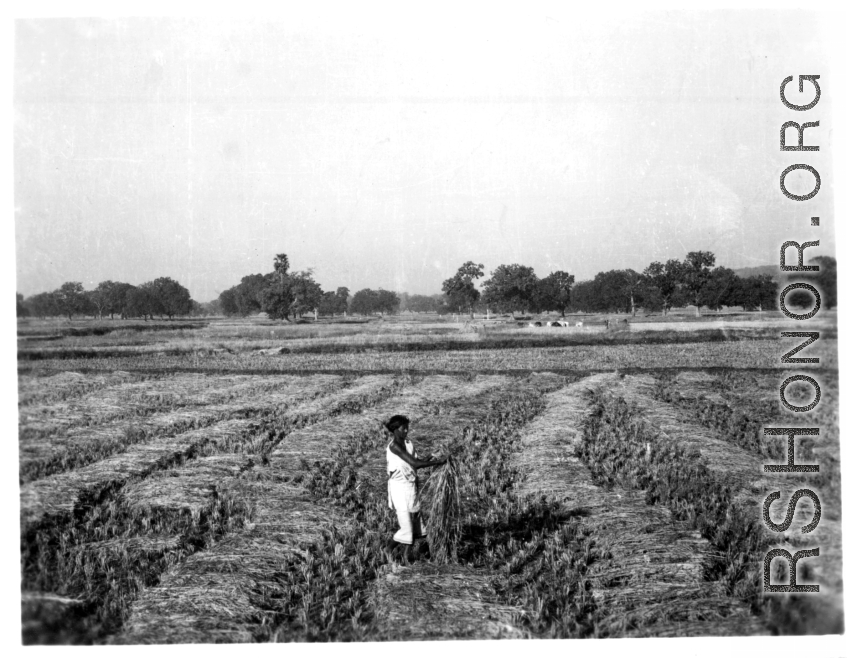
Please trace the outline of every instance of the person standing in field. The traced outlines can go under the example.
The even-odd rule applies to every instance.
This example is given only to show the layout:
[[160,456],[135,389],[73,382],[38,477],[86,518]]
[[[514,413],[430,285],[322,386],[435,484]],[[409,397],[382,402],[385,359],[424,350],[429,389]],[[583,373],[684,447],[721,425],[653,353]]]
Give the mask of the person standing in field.
[[446,459],[420,459],[416,453],[412,442],[407,438],[410,422],[406,416],[394,414],[384,426],[387,434],[391,439],[386,448],[388,480],[388,506],[396,511],[400,528],[390,541],[388,549],[392,551],[399,545],[411,546],[415,539],[426,537],[426,528],[421,518],[418,497],[417,469],[437,466],[446,463]]

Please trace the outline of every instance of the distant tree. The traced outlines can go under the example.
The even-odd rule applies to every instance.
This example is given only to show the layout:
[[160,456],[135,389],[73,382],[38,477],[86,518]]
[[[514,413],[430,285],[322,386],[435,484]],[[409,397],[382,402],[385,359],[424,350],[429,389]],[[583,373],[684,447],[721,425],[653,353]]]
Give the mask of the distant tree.
[[835,258],[828,256],[820,256],[808,261],[812,265],[817,265],[821,268],[812,282],[819,291],[821,295],[824,308],[829,309],[837,306],[837,263]]
[[154,307],[156,312],[171,319],[175,316],[188,315],[192,308],[192,302],[189,291],[183,286],[169,277],[159,277],[145,286],[149,285],[154,299]]
[[[674,301],[678,301],[682,284],[684,266],[678,260],[670,259],[664,264],[657,261],[650,264],[643,272],[646,288],[653,287],[661,298],[663,314],[666,315]],[[645,290],[645,299],[650,295]]]
[[274,272],[280,279],[285,277],[288,273],[289,267],[289,260],[286,254],[282,253],[276,255],[274,261]]
[[117,284],[111,280],[107,280],[99,283],[95,289],[87,293],[90,303],[95,310],[98,317],[102,319],[104,314],[109,314],[110,306],[113,302],[114,289]]
[[642,280],[644,281],[640,291],[640,306],[648,313],[656,313],[665,310],[665,304],[662,296],[657,287],[647,284],[646,280]]
[[221,292],[218,298],[221,311],[225,316],[231,317],[240,314],[239,306],[236,299],[237,291],[237,287],[235,286]]
[[274,266],[274,271],[261,293],[261,310],[265,311],[270,319],[283,319],[288,320],[292,310],[292,305],[296,301],[289,272],[289,259],[285,253],[275,255]]
[[370,315],[377,311],[377,305],[378,293],[368,288],[358,291],[354,294],[350,303],[350,312],[362,315]]
[[631,269],[625,269],[623,273],[624,288],[629,297],[630,308],[630,312],[633,317],[636,313],[637,305],[641,305],[645,294],[646,283],[643,276],[639,273]]
[[513,312],[517,310],[524,311],[535,306],[538,295],[537,291],[538,279],[532,267],[516,264],[510,265],[500,265],[493,272],[490,279],[483,284],[485,302],[488,307],[499,312]]
[[428,295],[413,294],[407,296],[406,300],[405,309],[413,313],[424,313],[437,312],[439,308],[442,304],[441,299],[441,295],[432,296]]
[[551,308],[557,311],[563,316],[571,301],[571,293],[574,283],[574,276],[564,271],[555,271],[539,281],[537,286],[538,296],[538,304],[546,310]]
[[20,293],[16,293],[16,317],[25,317],[29,315],[29,311],[24,304],[24,296]]
[[598,312],[612,312],[616,313],[625,312],[632,307],[634,308],[634,293],[637,288],[638,281],[635,277],[636,273],[631,270],[611,270],[606,272],[600,272],[594,277],[592,290],[593,298],[590,303],[591,310]]
[[154,313],[158,311],[154,292],[151,283],[147,283],[139,286],[135,286],[126,292],[126,304],[124,312],[126,317],[142,317],[145,321],[152,318]]
[[237,307],[237,315],[246,316],[251,314],[260,312],[262,310],[261,301],[264,290],[273,282],[274,276],[271,274],[264,275],[260,274],[252,274],[242,278],[239,284],[235,288],[234,300]]
[[314,279],[312,270],[310,269],[300,272],[294,272],[286,277],[286,285],[290,290],[293,298],[289,308],[296,318],[298,314],[302,317],[304,315],[315,311],[319,306],[323,296],[323,292],[320,285]]
[[777,284],[770,275],[761,274],[751,277],[739,278],[735,285],[734,294],[730,297],[729,305],[742,306],[746,311],[759,310],[776,310]]
[[480,263],[478,264],[468,261],[459,268],[455,275],[442,283],[442,290],[447,298],[450,305],[460,312],[468,312],[472,319],[475,306],[480,298],[480,292],[474,287],[474,280],[482,277],[484,265]]
[[393,314],[398,311],[400,304],[400,299],[398,294],[396,292],[379,289],[376,294],[375,300],[376,310],[383,314]]
[[700,310],[703,305],[702,292],[709,281],[711,274],[711,268],[715,263],[715,257],[713,252],[688,252],[682,267],[682,287],[687,303],[695,305],[697,316],[700,316]]
[[335,295],[336,307],[334,312],[341,314],[346,313],[348,309],[350,298],[350,293],[349,288],[343,286],[336,288]]
[[262,310],[265,311],[270,319],[279,320],[281,319],[288,320],[291,313],[290,309],[293,298],[290,290],[286,290],[284,286],[280,284],[275,284],[265,289],[262,294]]
[[321,316],[326,316],[328,315],[335,316],[336,300],[336,291],[327,291],[329,292],[324,292],[317,310]]
[[324,293],[318,308],[320,314],[334,316],[337,314],[342,314],[346,312],[348,307],[349,290],[345,287],[340,287],[335,291],[331,291]]
[[713,269],[700,292],[700,301],[710,309],[715,311],[719,310],[725,306],[736,305],[740,294],[739,287],[742,281],[733,270],[720,266]]
[[60,312],[71,320],[73,315],[84,314],[92,310],[91,305],[81,282],[66,282],[58,289],[54,293],[57,305]]
[[136,287],[131,284],[123,282],[114,282],[109,289],[109,294],[107,306],[107,310],[112,320],[115,314],[119,314],[121,318],[127,317],[126,311],[127,305],[127,294]]
[[574,285],[571,292],[571,308],[578,312],[593,312],[596,310],[594,301],[596,297],[594,290],[595,284],[593,280],[578,281]]
[[24,305],[31,315],[40,318],[50,317],[62,314],[62,311],[59,307],[55,292],[43,292],[29,297],[24,300]]

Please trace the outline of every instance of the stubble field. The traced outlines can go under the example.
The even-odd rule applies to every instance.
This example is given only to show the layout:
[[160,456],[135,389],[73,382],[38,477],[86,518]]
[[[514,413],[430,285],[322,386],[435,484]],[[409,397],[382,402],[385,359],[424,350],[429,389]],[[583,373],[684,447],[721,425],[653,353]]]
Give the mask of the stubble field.
[[[840,471],[835,326],[823,324],[824,337],[808,351],[822,360],[815,372],[824,397],[804,421],[820,426],[820,438],[798,437],[796,461],[821,463],[820,474],[765,474],[761,465],[785,460],[785,438],[762,436],[761,427],[797,423],[777,399],[785,375],[778,357],[794,345],[773,326],[688,330],[600,331],[598,327],[535,330],[479,322],[469,326],[418,320],[278,326],[255,321],[152,324],[122,323],[27,324],[19,327],[19,430],[23,636],[25,643],[143,643],[727,635],[839,632],[842,612]],[[411,417],[411,437],[421,453],[450,450],[462,474],[463,535],[454,561],[437,564],[417,545],[407,562],[389,563],[382,549],[396,528],[386,501],[385,444],[379,423],[397,412]],[[769,546],[796,550],[821,546],[821,557],[800,562],[799,581],[821,583],[821,594],[762,596],[760,562]],[[802,484],[819,493],[824,513],[813,534],[799,532],[814,512],[802,498],[791,527],[779,535],[762,524],[761,503],[772,490],[783,494],[772,506],[772,519],[783,519],[790,493]]]

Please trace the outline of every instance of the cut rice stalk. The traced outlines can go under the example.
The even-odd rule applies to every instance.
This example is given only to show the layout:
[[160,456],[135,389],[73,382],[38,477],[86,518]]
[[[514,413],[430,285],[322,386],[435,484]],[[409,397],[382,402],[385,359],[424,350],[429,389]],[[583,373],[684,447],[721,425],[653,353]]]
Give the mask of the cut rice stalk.
[[461,536],[461,515],[459,489],[459,471],[458,464],[453,458],[448,456],[446,463],[436,468],[424,486],[422,492],[424,507],[427,512],[426,519],[428,530],[428,539],[431,556],[436,562],[443,563],[456,560],[459,540]]

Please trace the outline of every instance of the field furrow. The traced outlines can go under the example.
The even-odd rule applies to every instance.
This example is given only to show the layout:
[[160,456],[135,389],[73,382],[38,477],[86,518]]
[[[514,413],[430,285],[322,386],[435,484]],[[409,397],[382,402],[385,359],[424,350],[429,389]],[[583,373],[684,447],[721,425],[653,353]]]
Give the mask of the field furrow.
[[[266,421],[237,420],[193,434],[184,453],[178,456],[162,456],[148,467],[148,473],[163,467],[172,467],[146,478],[138,469],[142,460],[133,454],[127,461],[135,470],[133,481],[127,484],[128,474],[98,485],[107,488],[92,496],[91,491],[75,491],[78,504],[73,518],[67,516],[28,530],[24,565],[25,587],[32,590],[94,596],[102,598],[81,625],[80,636],[115,631],[137,591],[156,582],[162,570],[217,542],[252,514],[239,490],[238,476],[266,456],[288,431],[350,408],[369,405],[395,390],[398,382],[391,377],[366,377],[344,390],[324,396],[317,405],[309,398],[299,405],[284,407]],[[86,579],[84,591],[80,592],[80,574],[92,567],[98,570],[97,577]],[[109,589],[105,595],[94,586]],[[86,499],[93,501],[83,507]]]
[[803,414],[802,420],[778,401],[778,387],[787,375],[769,378],[772,387],[767,395],[757,387],[750,386],[734,387],[743,379],[737,376],[714,378],[720,389],[708,396],[693,390],[686,380],[694,379],[697,373],[688,373],[686,377],[681,373],[675,377],[665,375],[658,378],[652,392],[657,401],[671,404],[681,420],[691,425],[696,425],[728,442],[759,456],[762,463],[784,463],[787,457],[786,436],[766,436],[763,427],[795,427],[800,420],[803,426],[819,428],[818,436],[798,436],[795,440],[795,463],[819,463],[820,472],[792,476],[795,482],[802,482],[817,491],[822,498],[827,500],[827,516],[834,520],[841,520],[840,482],[841,484],[838,421],[838,380],[825,375],[818,377],[822,391],[821,400],[815,409]]
[[[527,612],[522,605],[502,594],[503,568],[485,559],[484,533],[497,534],[502,521],[510,517],[490,516],[491,508],[508,508],[514,503],[507,498],[512,483],[507,477],[496,479],[489,468],[483,467],[477,474],[468,473],[460,485],[470,516],[459,563],[443,565],[421,562],[406,566],[394,564],[374,581],[370,589],[380,631],[376,637],[390,640],[525,638],[533,636],[531,631],[519,622]],[[515,436],[527,418],[518,418],[512,423],[501,423],[500,414],[509,412],[511,403],[528,394],[540,397],[543,392],[564,385],[564,379],[549,373],[522,379],[513,378],[508,384],[457,407],[443,409],[419,423],[417,431],[440,440],[426,444],[427,448],[436,446],[460,429],[464,429],[460,450],[468,452],[468,462],[479,461],[495,446],[483,444],[496,435],[496,429],[505,429],[509,435]],[[507,460],[513,455],[507,447],[503,458]],[[482,482],[489,482],[492,489],[481,489]],[[480,449],[474,451],[470,444],[478,444]],[[526,526],[516,534],[528,533]],[[519,507],[521,514],[530,511]]]
[[709,549],[709,543],[685,524],[673,520],[670,510],[661,505],[646,505],[641,492],[621,487],[606,488],[597,485],[591,471],[580,458],[581,424],[590,408],[589,390],[614,389],[620,378],[614,374],[603,374],[586,378],[548,395],[546,411],[522,431],[522,448],[516,455],[516,462],[526,475],[518,486],[523,495],[540,494],[566,502],[575,515],[579,515],[589,537],[595,558],[585,572],[595,604],[593,633],[599,636],[676,635],[723,635],[764,633],[764,627],[753,618],[740,602],[727,597],[716,584],[704,582],[703,564]]
[[274,419],[264,431],[225,436],[225,441],[206,441],[195,458],[175,468],[157,472],[152,476],[129,485],[123,490],[126,504],[141,511],[160,508],[193,510],[203,508],[216,490],[236,485],[233,481],[259,463],[267,463],[279,459],[288,460],[290,450],[278,455],[278,446],[283,442],[287,446],[296,444],[303,436],[305,447],[311,446],[317,437],[327,436],[345,420],[337,418],[339,414],[367,408],[396,391],[399,383],[395,378],[383,375],[363,377],[342,391],[296,405]]
[[61,371],[49,376],[18,376],[18,406],[22,410],[34,405],[48,405],[70,400],[131,382],[149,382],[168,376],[160,373],[139,372],[135,369],[131,372],[117,369],[101,374],[85,374],[62,369]]
[[242,417],[256,417],[314,397],[327,394],[345,385],[344,380],[335,374],[304,380],[295,376],[285,379],[285,386],[279,391],[249,396],[246,400],[181,409],[138,419],[131,423],[121,420],[90,428],[73,429],[60,436],[47,438],[31,438],[20,443],[20,477],[22,484],[64,471],[82,467],[124,450],[129,446],[145,442],[154,437],[174,435],[190,429],[205,427],[226,420]]
[[20,438],[25,442],[28,437],[47,438],[80,426],[89,427],[119,419],[146,416],[186,407],[196,407],[225,403],[251,396],[270,393],[291,385],[292,377],[278,377],[239,375],[216,377],[194,374],[179,374],[172,377],[151,381],[123,383],[108,389],[85,394],[77,399],[67,402],[26,406],[20,412]]
[[[770,533],[761,522],[762,502],[771,491],[780,491],[783,495],[769,508],[773,519],[784,519],[790,494],[804,481],[803,474],[787,477],[763,472],[763,464],[772,461],[727,441],[713,431],[691,421],[684,410],[654,399],[656,381],[652,376],[640,375],[624,378],[617,388],[608,390],[607,394],[633,406],[626,412],[642,419],[644,429],[621,454],[632,477],[640,480],[651,496],[668,499],[683,516],[695,515],[698,523],[710,533],[712,543],[718,542],[719,556],[713,566],[715,573],[729,588],[745,598],[755,611],[763,611],[769,628],[775,632],[794,632],[801,627],[808,628],[810,622],[792,618],[791,608],[804,608],[803,614],[815,619],[813,626],[820,632],[836,632],[841,625],[842,591],[840,514],[836,517],[823,505],[823,516],[812,534],[802,534],[800,528],[812,519],[815,510],[808,498],[801,499],[796,508],[792,526],[783,533]],[[809,560],[800,572],[799,582],[817,582],[821,588],[821,597],[761,599],[761,576],[758,565],[768,548],[808,549],[824,545],[820,557]],[[683,487],[667,478],[674,478],[673,460],[686,465],[703,465],[696,475],[698,484],[686,483]],[[649,445],[656,454],[667,452],[666,464],[658,466],[651,459]]]
[[[693,421],[682,409],[655,399],[653,392],[656,382],[655,378],[645,375],[627,376],[621,386],[620,393],[624,399],[634,402],[646,412],[649,423],[678,445],[696,449],[716,480],[731,487],[734,492],[732,502],[750,511],[753,516],[760,516],[762,500],[772,491],[779,490],[785,492],[795,489],[798,483],[804,482],[814,474],[795,474],[789,477],[775,473],[765,473],[762,466],[766,463],[776,463],[785,459],[786,438],[779,438],[783,453],[772,458],[738,447],[709,428]],[[820,523],[815,531],[814,541],[824,542],[834,549],[829,558],[818,560],[829,573],[840,573],[841,547],[840,528],[840,505],[833,504],[824,508]],[[793,529],[784,533],[790,544],[805,543],[812,538],[802,536],[799,529],[813,517],[813,507],[807,499],[803,499],[796,508]],[[787,496],[783,495],[781,499],[772,503],[771,514],[772,518],[784,518],[787,506]]]
[[[144,592],[134,604],[124,632],[114,640],[120,643],[149,642],[151,629],[157,629],[156,641],[207,642],[265,639],[288,640],[304,636],[325,602],[314,596],[311,604],[297,599],[296,574],[309,571],[317,558],[313,546],[326,541],[328,533],[344,532],[355,519],[342,506],[317,497],[308,484],[311,472],[322,473],[341,458],[345,466],[353,464],[340,456],[345,446],[356,445],[362,448],[355,461],[356,469],[364,474],[359,484],[384,500],[384,459],[380,423],[393,413],[409,413],[414,422],[436,405],[465,404],[505,384],[506,377],[479,377],[469,382],[447,377],[430,377],[402,390],[395,395],[357,413],[346,413],[290,433],[267,455],[267,462],[255,465],[238,480],[246,504],[254,511],[243,531],[231,534],[209,551],[191,557],[165,574],[159,585]],[[363,558],[345,568],[362,578],[368,569],[362,561],[375,558],[366,547]],[[352,544],[341,543],[330,554],[355,550]],[[377,461],[379,469],[364,468],[367,461]],[[288,618],[293,605],[300,617]],[[373,473],[374,481],[369,482],[367,473]],[[383,544],[387,537],[376,537]]]

